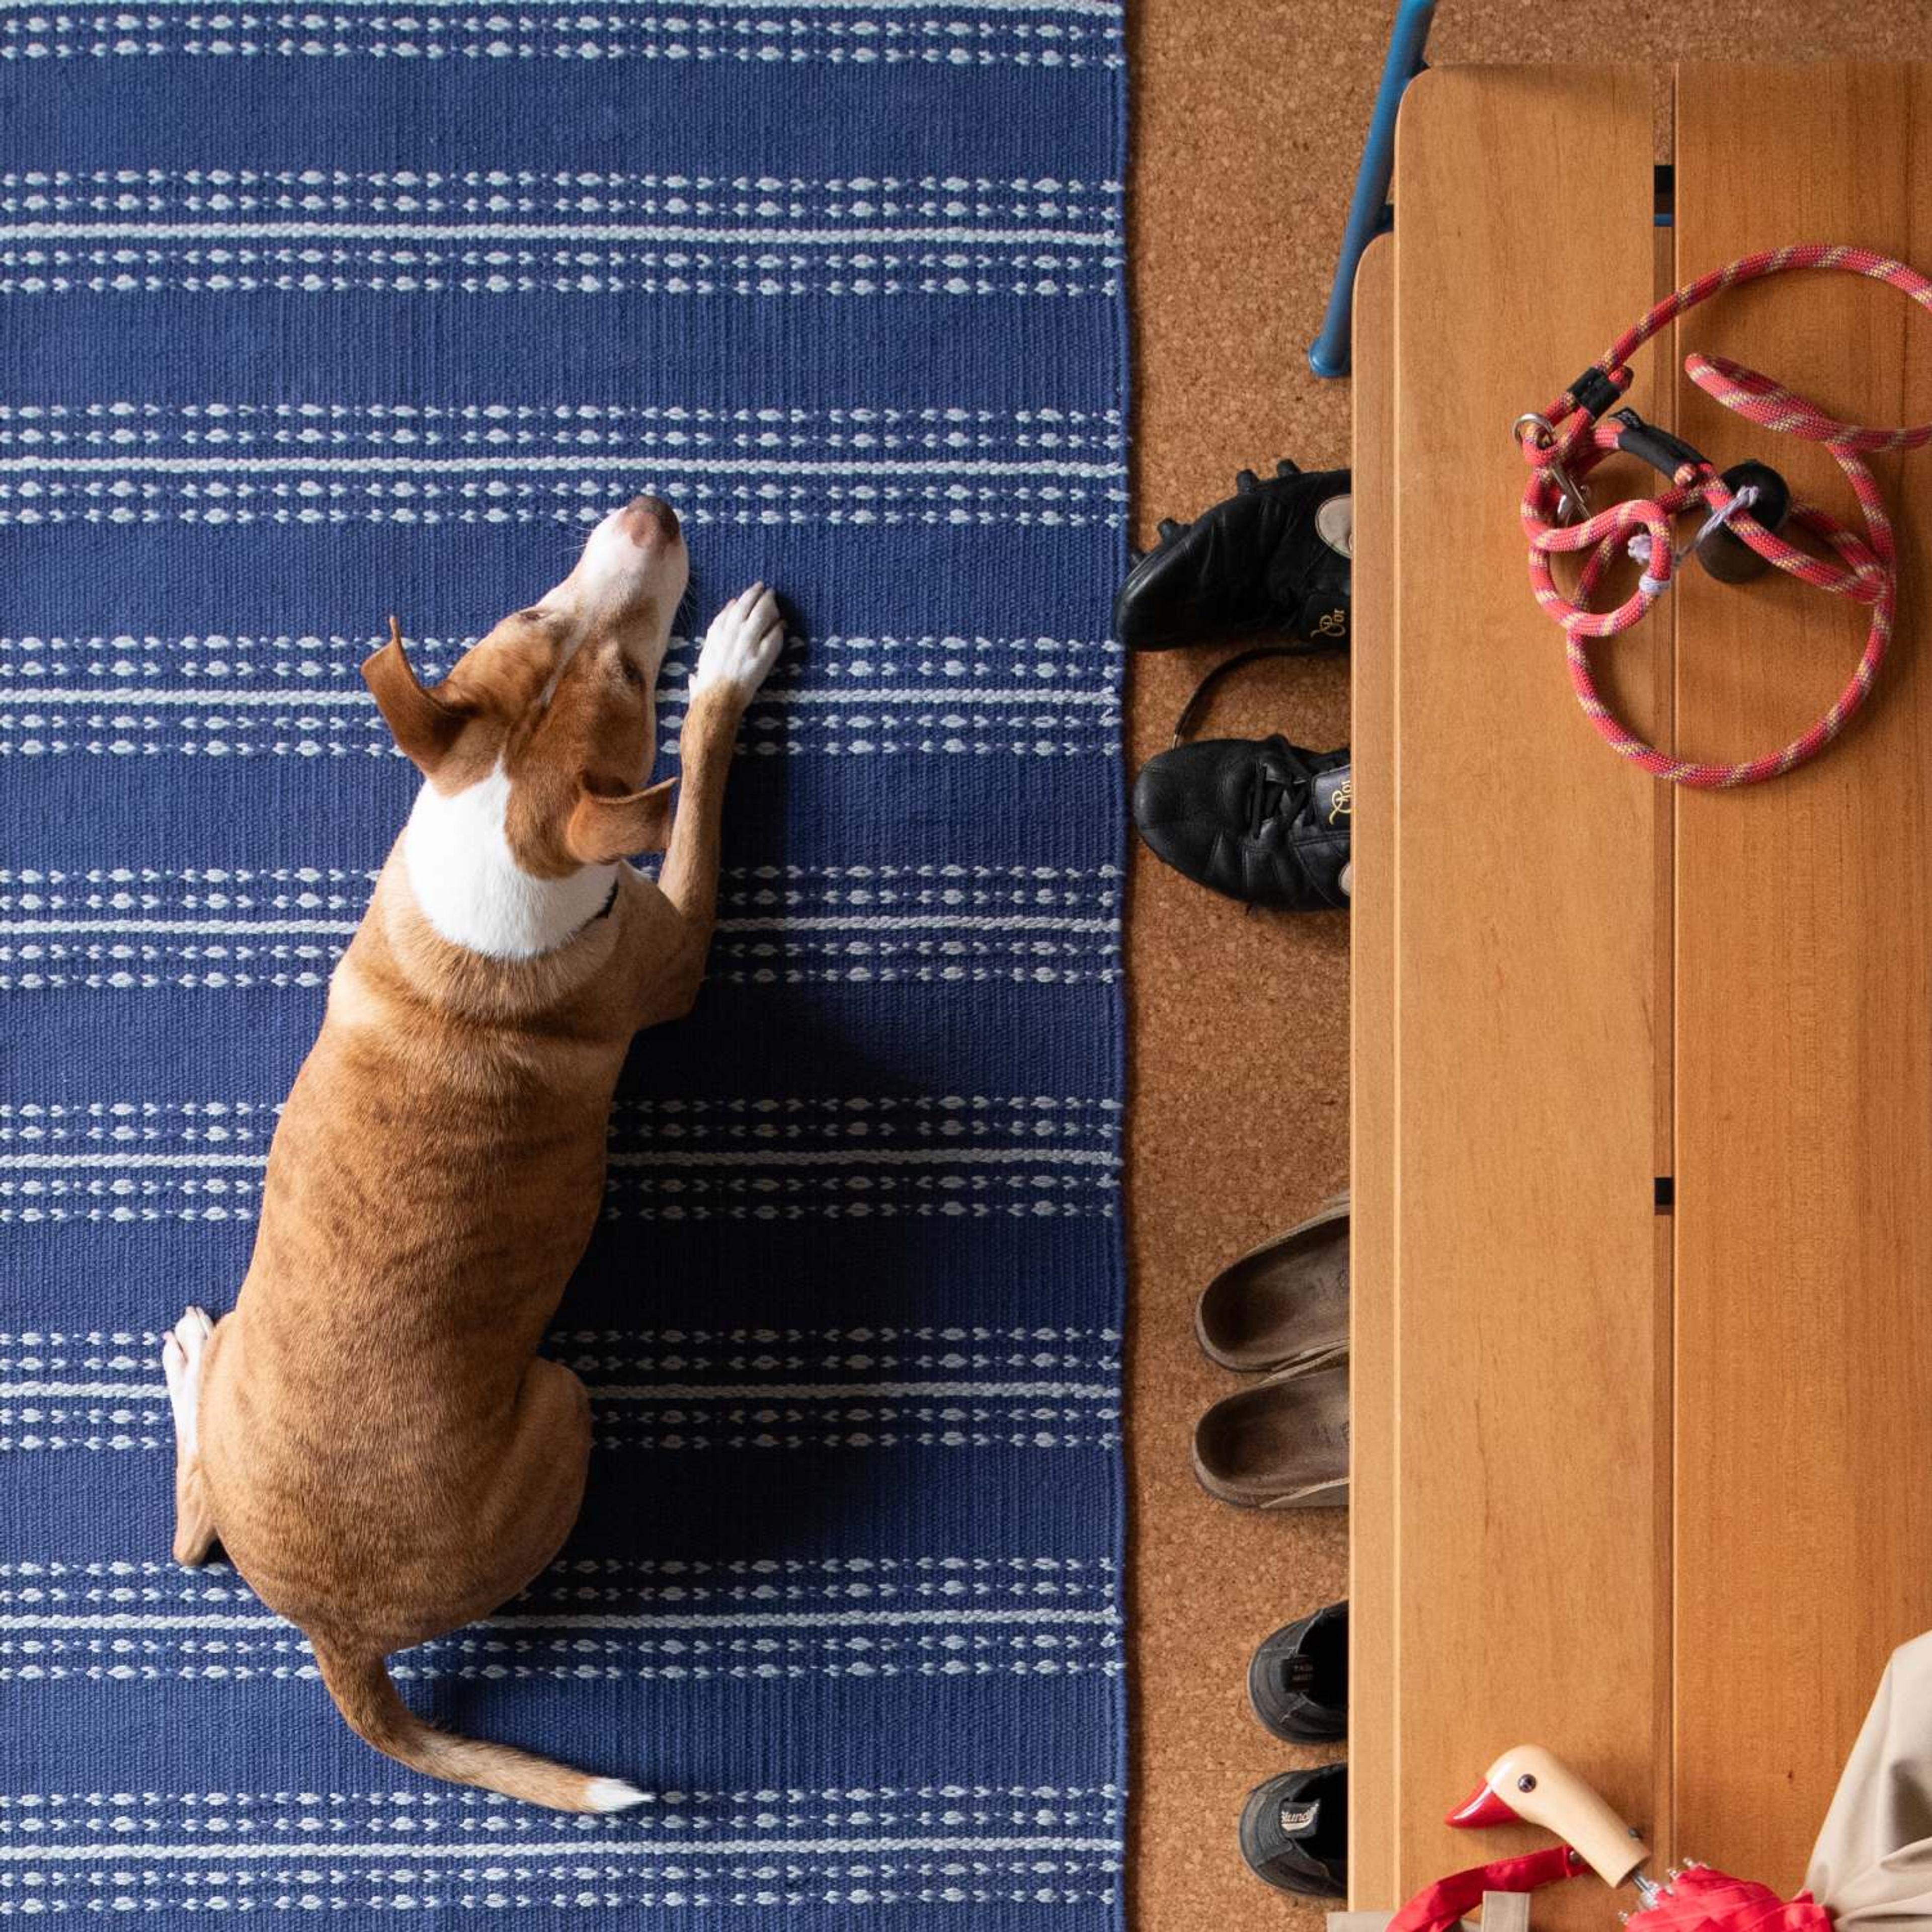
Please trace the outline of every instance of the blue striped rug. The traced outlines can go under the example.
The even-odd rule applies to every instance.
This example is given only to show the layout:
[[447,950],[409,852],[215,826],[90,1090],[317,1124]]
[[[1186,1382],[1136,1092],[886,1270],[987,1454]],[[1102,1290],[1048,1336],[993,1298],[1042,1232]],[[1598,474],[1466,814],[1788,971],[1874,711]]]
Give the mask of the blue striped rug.
[[[1105,633],[1124,506],[1122,30],[1114,0],[0,0],[0,1912],[164,1924],[440,1917],[512,1929],[601,1923],[1094,1928],[1117,1924],[1122,1835],[1118,659]],[[594,518],[640,488],[670,496],[686,521],[702,620],[754,576],[789,593],[802,631],[750,717],[731,801],[722,928],[699,1015],[641,1043],[616,1108],[608,1212],[550,1345],[592,1388],[598,1441],[585,1515],[562,1560],[504,1615],[401,1659],[404,1694],[449,1723],[633,1777],[652,1802],[616,1820],[563,1818],[413,1778],[356,1742],[330,1709],[301,1642],[225,1570],[169,1563],[171,1447],[156,1341],[186,1300],[226,1307],[242,1271],[274,1111],[318,1024],[326,980],[413,792],[356,675],[394,609],[428,671],[558,578]],[[690,647],[678,644],[661,716],[671,760]]]

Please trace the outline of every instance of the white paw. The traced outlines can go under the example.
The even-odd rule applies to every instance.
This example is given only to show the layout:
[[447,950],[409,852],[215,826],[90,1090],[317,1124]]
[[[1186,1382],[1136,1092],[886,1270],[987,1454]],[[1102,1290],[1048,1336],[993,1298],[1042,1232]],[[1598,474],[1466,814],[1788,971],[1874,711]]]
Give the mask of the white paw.
[[196,1422],[202,1366],[214,1324],[203,1310],[191,1306],[163,1340],[161,1360],[179,1446],[184,1454],[194,1455],[196,1447]]
[[774,592],[756,583],[727,604],[713,621],[705,637],[692,680],[694,692],[722,685],[748,698],[762,683],[777,661],[783,641],[784,628]]

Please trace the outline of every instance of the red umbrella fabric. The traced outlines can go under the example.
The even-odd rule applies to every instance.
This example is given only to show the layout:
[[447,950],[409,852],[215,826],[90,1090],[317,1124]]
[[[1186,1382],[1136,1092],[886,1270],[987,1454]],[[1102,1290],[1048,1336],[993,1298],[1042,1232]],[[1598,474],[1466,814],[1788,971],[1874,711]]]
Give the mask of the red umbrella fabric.
[[[1831,1932],[1832,1918],[1807,1892],[1788,1902],[1767,1887],[1705,1867],[1691,1866],[1670,1882],[1670,1893],[1655,1905],[1630,1915],[1627,1932]],[[1388,1932],[1452,1932],[1465,1914],[1478,1907],[1484,1892],[1528,1892],[1564,1879],[1585,1869],[1580,1857],[1568,1846],[1558,1846],[1468,1869],[1439,1880],[1417,1894],[1389,1922]]]
[[1692,1865],[1670,1882],[1669,1894],[1650,1907],[1632,1914],[1627,1922],[1628,1932],[1829,1932],[1832,1922],[1828,1912],[1805,1892],[1786,1902],[1763,1884],[1739,1880],[1709,1868]]
[[1568,1846],[1558,1845],[1528,1854],[1466,1869],[1436,1882],[1413,1897],[1390,1921],[1387,1932],[1452,1932],[1466,1912],[1479,1906],[1484,1892],[1526,1892],[1569,1877],[1586,1869],[1582,1858]]

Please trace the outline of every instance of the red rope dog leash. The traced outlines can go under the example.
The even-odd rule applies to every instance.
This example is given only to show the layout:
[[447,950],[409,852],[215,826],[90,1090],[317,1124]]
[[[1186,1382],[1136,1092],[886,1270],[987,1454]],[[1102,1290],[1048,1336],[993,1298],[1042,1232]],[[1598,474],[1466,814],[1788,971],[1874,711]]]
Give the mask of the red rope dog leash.
[[[1891,524],[1864,455],[1922,448],[1932,440],[1932,423],[1899,429],[1870,429],[1835,419],[1808,398],[1729,358],[1694,352],[1685,357],[1685,371],[1704,392],[1756,425],[1826,445],[1850,484],[1864,518],[1863,536],[1814,505],[1793,502],[1786,520],[1818,537],[1838,561],[1822,561],[1796,548],[1750,514],[1752,493],[1732,490],[1709,461],[1683,445],[1668,489],[1566,524],[1560,520],[1565,509],[1586,508],[1581,486],[1627,429],[1598,418],[1630,387],[1630,356],[1673,319],[1732,286],[1797,269],[1839,270],[1887,283],[1932,310],[1932,281],[1904,263],[1862,248],[1810,243],[1745,256],[1677,290],[1618,340],[1542,415],[1520,418],[1515,433],[1532,474],[1521,504],[1534,596],[1564,629],[1571,682],[1582,710],[1610,747],[1655,776],[1697,789],[1752,784],[1784,774],[1816,755],[1839,734],[1869,694],[1892,633],[1897,596],[1896,551]],[[1672,545],[1672,519],[1696,507],[1768,562],[1807,583],[1871,608],[1870,628],[1858,666],[1830,709],[1803,734],[1774,753],[1738,764],[1704,764],[1670,758],[1627,729],[1598,694],[1586,640],[1616,636],[1637,624],[1669,588],[1681,558]],[[1624,541],[1640,536],[1632,548],[1645,566],[1637,590],[1614,610],[1594,612],[1589,602]],[[1585,552],[1574,602],[1558,591],[1550,572],[1552,555]]]

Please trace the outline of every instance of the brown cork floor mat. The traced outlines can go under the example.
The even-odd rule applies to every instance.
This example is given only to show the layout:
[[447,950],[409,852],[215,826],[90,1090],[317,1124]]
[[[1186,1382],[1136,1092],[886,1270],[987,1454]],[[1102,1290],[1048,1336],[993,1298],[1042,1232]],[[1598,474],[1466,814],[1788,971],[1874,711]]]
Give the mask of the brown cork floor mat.
[[[1235,1848],[1235,1825],[1248,1788],[1279,1770],[1344,1754],[1289,1747],[1265,1734],[1246,1709],[1244,1674],[1252,1648],[1270,1630],[1346,1592],[1346,1514],[1284,1516],[1227,1510],[1200,1494],[1189,1467],[1192,1428],[1201,1410],[1239,1383],[1201,1357],[1192,1334],[1192,1298],[1224,1262],[1304,1216],[1346,1180],[1348,1129],[1347,927],[1344,916],[1246,916],[1135,850],[1130,870],[1127,945],[1131,1094],[1127,1205],[1132,1294],[1128,1432],[1133,1535],[1130,1600],[1134,1736],[1128,1905],[1139,1932],[1319,1926],[1322,1907],[1284,1899],[1248,1874]],[[1290,455],[1310,469],[1347,461],[1349,388],[1311,377],[1304,350],[1318,326],[1393,7],[1345,0],[1138,0],[1130,7],[1135,159],[1130,218],[1136,317],[1135,528],[1144,544],[1161,516],[1186,518],[1231,490],[1234,472]],[[1932,14],[1922,0],[1855,0],[1838,7],[1595,0],[1535,9],[1513,0],[1444,0],[1430,51],[1434,62],[1713,58],[1932,58]],[[1322,749],[1347,742],[1347,667],[1335,662],[1261,665],[1218,693],[1203,734],[1261,735],[1273,729]],[[1214,652],[1150,656],[1130,672],[1129,746],[1135,764],[1166,742],[1182,702]]]

